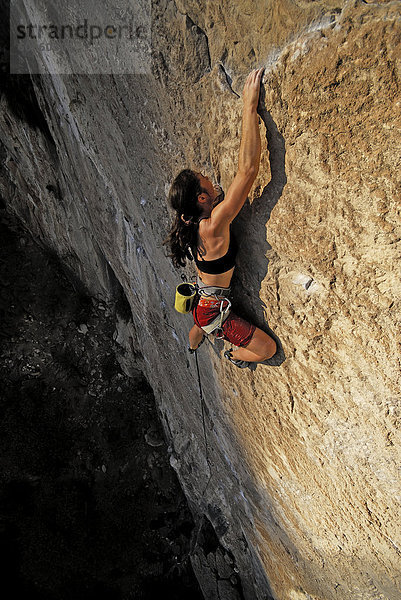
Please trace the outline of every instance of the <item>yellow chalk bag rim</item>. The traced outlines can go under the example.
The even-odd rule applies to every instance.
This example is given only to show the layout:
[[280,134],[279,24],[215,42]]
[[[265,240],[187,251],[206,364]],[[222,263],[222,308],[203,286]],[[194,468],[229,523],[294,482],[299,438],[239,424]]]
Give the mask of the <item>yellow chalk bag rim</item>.
[[193,284],[187,283],[181,283],[176,287],[175,304],[174,306],[177,311],[184,314],[190,312],[196,295],[196,288]]

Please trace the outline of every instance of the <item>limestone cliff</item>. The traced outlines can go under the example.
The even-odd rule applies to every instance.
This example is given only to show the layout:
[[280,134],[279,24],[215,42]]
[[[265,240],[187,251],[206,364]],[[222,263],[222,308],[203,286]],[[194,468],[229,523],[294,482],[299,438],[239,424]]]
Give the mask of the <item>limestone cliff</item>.
[[[132,321],[119,323],[119,342],[125,347],[128,372],[132,348],[143,354],[145,371],[156,395],[161,418],[171,443],[171,459],[198,521],[198,543],[210,522],[223,545],[234,554],[242,580],[242,591],[230,583],[216,557],[200,544],[192,559],[208,599],[230,598],[293,600],[400,599],[400,333],[400,222],[401,28],[400,3],[333,0],[235,0],[153,0],[151,75],[52,75],[14,76],[2,82],[0,194],[38,239],[52,247],[95,293],[107,298],[124,291],[132,310]],[[205,170],[227,187],[235,172],[240,137],[241,89],[251,67],[266,66],[261,113],[263,156],[258,179],[235,224],[241,245],[234,285],[238,309],[261,326],[269,325],[279,340],[280,351],[270,364],[243,371],[220,360],[222,343],[204,344],[198,354],[205,407],[202,411],[194,360],[184,351],[191,319],[177,315],[173,308],[174,289],[180,277],[166,257],[161,243],[170,223],[165,194],[173,175],[185,165]],[[215,584],[204,574],[221,573]]]

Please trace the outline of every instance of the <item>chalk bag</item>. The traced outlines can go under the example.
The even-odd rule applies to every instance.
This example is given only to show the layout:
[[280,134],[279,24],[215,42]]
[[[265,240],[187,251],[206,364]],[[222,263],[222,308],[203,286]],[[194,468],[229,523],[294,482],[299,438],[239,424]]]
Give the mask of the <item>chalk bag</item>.
[[175,304],[174,306],[177,311],[181,313],[185,314],[190,312],[197,292],[195,285],[188,283],[180,283],[176,288]]

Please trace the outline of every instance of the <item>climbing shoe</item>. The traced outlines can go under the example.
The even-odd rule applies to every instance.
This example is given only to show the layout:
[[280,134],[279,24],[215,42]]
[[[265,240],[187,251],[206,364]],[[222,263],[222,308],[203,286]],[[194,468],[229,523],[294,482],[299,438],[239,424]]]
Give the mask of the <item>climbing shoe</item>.
[[249,366],[251,362],[240,360],[234,359],[232,356],[232,351],[227,349],[224,353],[225,358],[226,358],[232,363],[239,368],[245,368]]

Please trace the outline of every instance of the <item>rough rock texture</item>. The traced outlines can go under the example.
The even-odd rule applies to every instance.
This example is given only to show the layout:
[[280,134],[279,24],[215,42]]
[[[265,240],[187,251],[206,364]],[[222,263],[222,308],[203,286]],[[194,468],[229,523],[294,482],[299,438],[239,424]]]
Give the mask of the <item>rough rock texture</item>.
[[[400,2],[273,0],[269,2],[236,1],[154,0],[152,4],[152,74],[148,76],[40,76],[12,78],[3,84],[0,129],[2,143],[0,189],[3,196],[36,236],[54,248],[95,294],[108,298],[123,288],[132,309],[132,326],[121,326],[119,342],[126,345],[126,370],[130,368],[130,346],[140,350],[173,451],[171,458],[198,522],[197,540],[207,539],[211,524],[222,544],[234,554],[242,581],[241,590],[224,577],[224,569],[206,543],[199,544],[192,559],[206,597],[287,600],[400,599],[400,409],[400,217],[401,31]],[[242,244],[234,284],[238,308],[261,326],[270,325],[281,345],[273,363],[242,372],[220,360],[222,341],[203,345],[199,357],[204,406],[200,401],[194,357],[184,355],[190,320],[175,313],[172,304],[179,273],[175,272],[160,245],[170,224],[165,195],[170,179],[186,164],[212,173],[226,187],[234,176],[239,145],[242,85],[251,67],[266,65],[261,131],[265,147],[260,172],[247,204],[234,224]]]

